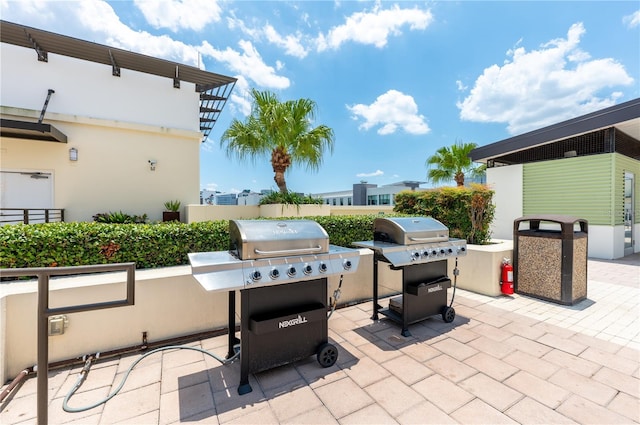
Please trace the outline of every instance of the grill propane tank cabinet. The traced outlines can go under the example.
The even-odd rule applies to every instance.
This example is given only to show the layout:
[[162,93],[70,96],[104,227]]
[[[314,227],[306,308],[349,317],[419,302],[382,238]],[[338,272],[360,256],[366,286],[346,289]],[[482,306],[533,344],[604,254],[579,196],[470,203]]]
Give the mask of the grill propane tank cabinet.
[[[321,367],[330,367],[337,361],[338,349],[328,342],[328,276],[340,276],[340,288],[344,274],[356,271],[359,261],[359,250],[330,245],[328,234],[317,222],[309,220],[230,220],[229,225],[230,251],[189,253],[193,277],[208,291],[228,291],[228,306],[229,358],[235,355],[235,346],[240,343],[241,374],[238,393],[242,395],[252,391],[249,381],[249,375],[303,359],[315,355]],[[240,328],[240,341],[235,336],[235,290],[240,290],[241,301]],[[340,294],[334,294],[335,300]]]
[[[450,239],[448,228],[438,221],[430,217],[403,217],[399,218],[375,218],[374,223],[374,241],[355,242],[354,246],[372,249],[374,253],[373,288],[373,320],[378,320],[379,313],[402,325],[401,334],[406,337],[411,335],[408,329],[409,325],[426,319],[431,316],[440,314],[445,322],[450,323],[455,319],[455,311],[452,305],[455,292],[455,277],[458,273],[457,257],[466,255],[466,241],[462,239]],[[390,269],[402,272],[402,295],[391,299],[388,308],[383,308],[378,302],[379,271],[378,262],[389,264]],[[447,302],[447,291],[451,286],[451,280],[447,275],[447,258],[456,258],[456,266],[454,270],[454,293],[449,306]]]

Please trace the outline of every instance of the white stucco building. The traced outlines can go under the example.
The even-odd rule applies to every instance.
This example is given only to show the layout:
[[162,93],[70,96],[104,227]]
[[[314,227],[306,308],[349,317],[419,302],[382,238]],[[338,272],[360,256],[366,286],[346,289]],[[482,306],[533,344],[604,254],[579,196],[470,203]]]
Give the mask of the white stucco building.
[[64,209],[65,221],[91,221],[95,213],[117,211],[138,215],[147,214],[150,220],[161,220],[164,201],[179,200],[183,206],[199,203],[199,167],[200,145],[215,123],[235,84],[235,79],[193,67],[11,23],[1,20],[0,114],[2,119],[0,145],[0,208],[47,208]]

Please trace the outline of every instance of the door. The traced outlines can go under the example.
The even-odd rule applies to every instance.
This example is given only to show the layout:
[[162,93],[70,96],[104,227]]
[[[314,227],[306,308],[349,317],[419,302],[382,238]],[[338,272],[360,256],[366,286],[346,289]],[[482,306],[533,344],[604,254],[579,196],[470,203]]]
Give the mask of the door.
[[634,187],[635,181],[634,174],[629,172],[625,172],[624,177],[624,255],[626,256],[634,253],[634,219],[635,215],[634,206],[635,198],[634,200],[635,193]]
[[[53,208],[53,173],[45,171],[16,171],[0,170],[0,208],[39,209],[49,209]],[[2,211],[3,216],[0,222],[12,221],[18,219],[21,221],[20,211]],[[43,219],[30,221],[35,223],[40,222],[44,222],[44,217]]]

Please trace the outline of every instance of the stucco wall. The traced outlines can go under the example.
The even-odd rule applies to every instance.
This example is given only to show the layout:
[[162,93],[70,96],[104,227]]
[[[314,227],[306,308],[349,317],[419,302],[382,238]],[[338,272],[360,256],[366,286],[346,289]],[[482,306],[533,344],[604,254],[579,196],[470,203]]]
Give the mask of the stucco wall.
[[110,66],[81,60],[50,53],[47,62],[38,62],[35,50],[2,43],[0,47],[0,77],[2,105],[41,112],[49,88],[55,90],[48,104],[46,118],[51,113],[55,113],[158,126],[166,129],[177,128],[199,132],[199,96],[193,83],[181,82],[181,89],[173,88],[173,80],[122,68],[120,77],[114,77]]
[[[140,215],[147,214],[150,220],[161,220],[164,201],[178,199],[185,205],[199,202],[199,152],[202,135],[199,130],[199,98],[193,84],[182,82],[180,90],[173,88],[173,80],[124,69],[120,78],[112,76],[110,66],[49,54],[49,62],[37,62],[34,50],[1,43],[2,56],[0,77],[1,107],[2,118],[34,122],[38,119],[49,88],[55,90],[48,105],[43,122],[53,125],[68,136],[68,144],[9,138],[0,139],[0,170],[9,171],[50,172],[53,176],[53,208],[64,208],[66,221],[90,221],[96,213],[114,211]],[[69,161],[69,150],[72,146],[78,150],[78,161]],[[149,160],[157,161],[155,172],[151,170]]]
[[[142,343],[142,332],[147,332],[149,343],[210,330],[226,328],[228,321],[228,292],[208,292],[194,279],[189,265],[165,268],[135,271],[135,304],[130,306],[68,314],[68,326],[63,335],[49,336],[49,361],[54,362],[91,354],[135,346]],[[22,370],[35,364],[37,356],[37,282],[21,282],[0,285],[0,361],[0,383],[12,378]],[[68,306],[126,298],[124,276],[118,278],[116,274],[102,274],[94,276],[82,276],[55,278],[50,281],[50,307]],[[372,298],[373,254],[370,249],[361,249],[358,269],[354,272],[344,274],[339,304],[344,305]],[[340,274],[328,277],[328,296],[332,297],[340,282]],[[236,308],[237,318],[240,313],[240,298],[238,294]]]
[[488,168],[486,173],[487,179],[487,184],[494,192],[494,203],[496,207],[494,220],[491,226],[491,237],[495,239],[513,239],[513,221],[523,215],[523,165],[513,165],[493,168]]

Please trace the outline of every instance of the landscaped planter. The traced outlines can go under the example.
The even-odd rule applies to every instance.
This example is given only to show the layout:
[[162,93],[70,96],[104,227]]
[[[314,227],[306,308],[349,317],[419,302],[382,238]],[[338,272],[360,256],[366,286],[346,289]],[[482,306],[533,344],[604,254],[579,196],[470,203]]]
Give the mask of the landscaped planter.
[[173,212],[175,211],[164,211],[163,214],[163,222],[176,221],[180,221],[180,213],[179,211]]
[[[509,240],[492,240],[490,244],[486,245],[479,245],[467,244],[467,255],[458,258],[458,263],[459,275],[457,278],[457,287],[484,295],[495,296],[501,295],[500,286],[500,279],[501,265],[504,258],[512,259],[513,249],[513,241]],[[448,259],[448,275],[453,279],[454,277],[453,270],[455,266],[455,259]]]
[[293,217],[329,216],[331,211],[330,206],[326,204],[302,204],[298,205],[284,204],[267,204],[263,205],[260,205],[260,216],[268,218]]

